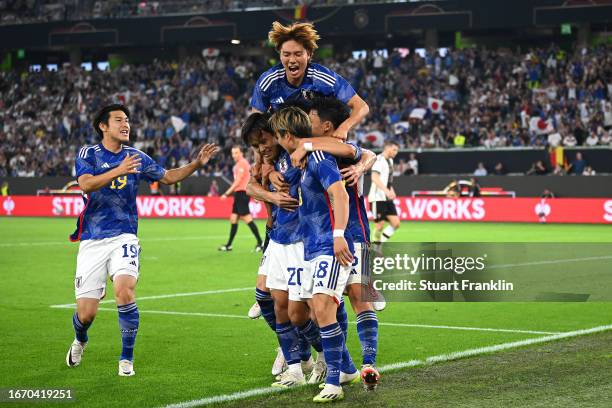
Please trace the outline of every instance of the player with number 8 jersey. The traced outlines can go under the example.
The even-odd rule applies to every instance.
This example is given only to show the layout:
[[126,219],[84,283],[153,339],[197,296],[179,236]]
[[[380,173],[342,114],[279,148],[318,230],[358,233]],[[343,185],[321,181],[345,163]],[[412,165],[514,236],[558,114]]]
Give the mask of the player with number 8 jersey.
[[88,339],[87,331],[95,318],[100,300],[105,296],[107,277],[112,280],[117,304],[122,343],[122,349],[119,361],[119,376],[134,376],[133,363],[134,346],[139,324],[139,315],[134,292],[140,270],[140,245],[137,237],[138,217],[136,199],[139,184],[142,179],[148,182],[158,181],[165,184],[174,184],[186,178],[206,163],[219,149],[214,145],[205,145],[200,151],[196,159],[181,168],[166,170],[140,150],[125,145],[129,140],[130,125],[129,121],[130,111],[123,105],[114,104],[104,107],[94,119],[94,129],[102,138],[101,143],[79,149],[75,162],[77,180],[81,189],[84,193],[85,207],[78,219],[76,231],[70,236],[72,242],[80,241],[75,280],[75,292],[77,307],[72,319],[76,336],[67,353],[66,362],[70,368],[80,365]]

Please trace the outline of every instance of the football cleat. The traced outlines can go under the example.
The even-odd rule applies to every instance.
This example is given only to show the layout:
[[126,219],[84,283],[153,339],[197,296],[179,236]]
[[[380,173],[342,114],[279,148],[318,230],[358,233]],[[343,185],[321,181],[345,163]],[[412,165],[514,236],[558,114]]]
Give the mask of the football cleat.
[[218,248],[218,251],[225,252],[232,251],[232,246],[230,245],[231,246],[225,245],[223,245]]
[[[324,383],[327,373],[327,366],[325,361],[321,358],[317,357],[317,361],[315,362],[314,367],[308,381],[309,384],[320,384]],[[324,354],[321,351],[320,355]]]
[[248,317],[252,319],[258,319],[261,315],[261,309],[258,303],[256,301],[251,307],[248,312]]
[[131,376],[135,375],[135,371],[133,369],[133,362],[128,360],[120,360],[119,362],[119,366],[118,375],[121,376]]
[[330,384],[325,384],[325,385],[318,395],[313,398],[313,402],[318,403],[328,403],[336,401],[343,400],[344,398],[344,393],[341,386],[337,386]]
[[254,248],[254,252],[263,252],[263,246],[260,244],[259,244]]
[[277,355],[273,364],[272,369],[271,371],[272,375],[277,376],[287,369],[287,365],[284,356],[280,347],[278,347],[277,350]]
[[378,312],[384,310],[386,307],[386,301],[381,293],[377,291],[371,286],[368,287],[369,294],[368,292],[368,297],[373,300],[371,301],[373,309]]
[[311,357],[306,361],[301,361],[301,369],[305,376],[311,374],[314,368],[314,362],[311,355]]
[[271,386],[277,388],[289,388],[306,384],[306,381],[302,373],[297,373],[293,371],[287,370],[281,374],[279,380],[271,384]]
[[384,310],[386,307],[386,301],[381,295],[381,298],[382,300],[372,302],[372,305],[375,311],[379,312]]
[[[355,384],[359,382],[360,380],[360,373],[357,369],[355,372],[350,374],[342,372],[343,371],[340,372],[339,381],[342,386],[347,385]],[[319,388],[322,389],[327,385],[323,383],[319,385]]]
[[373,365],[369,364],[364,364],[361,370],[361,377],[365,389],[370,391],[375,390],[378,385],[380,381],[380,374]]
[[66,356],[66,364],[70,367],[75,367],[79,365],[82,359],[82,356],[86,347],[87,343],[82,343],[75,339],[71,345]]

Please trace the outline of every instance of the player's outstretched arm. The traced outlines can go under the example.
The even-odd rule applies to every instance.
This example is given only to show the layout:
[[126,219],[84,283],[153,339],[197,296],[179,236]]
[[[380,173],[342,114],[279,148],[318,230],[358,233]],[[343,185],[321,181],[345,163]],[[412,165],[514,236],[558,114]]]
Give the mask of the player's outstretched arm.
[[349,210],[349,198],[342,181],[338,181],[328,187],[327,192],[331,201],[334,218],[334,255],[342,265],[347,266],[353,263],[353,256],[344,237],[344,231],[346,228],[348,222]]
[[201,149],[196,159],[184,166],[166,171],[160,182],[167,185],[174,184],[183,180],[205,165],[219,150],[218,146],[214,144],[205,144]]
[[350,159],[355,158],[356,151],[355,147],[350,144],[344,143],[338,139],[330,137],[321,137],[317,138],[309,138],[299,139],[299,146],[291,155],[292,165],[295,167],[299,167],[303,159],[305,158],[309,151],[319,150],[330,154],[337,157]]
[[359,162],[354,165],[349,166],[340,170],[344,180],[346,181],[347,185],[352,186],[356,184],[359,179],[363,174],[371,169],[376,160],[376,154],[371,151],[367,149],[362,149],[362,156]]
[[84,174],[79,177],[77,181],[82,191],[87,194],[99,190],[112,182],[115,178],[129,174],[139,173],[138,168],[141,162],[141,157],[138,155],[131,155],[127,154],[123,161],[116,167],[104,173],[95,176],[91,174]]
[[333,132],[333,137],[343,140],[347,139],[348,132],[355,126],[361,122],[369,113],[369,106],[359,95],[355,94],[350,99],[347,104],[351,111],[350,116]]
[[390,200],[395,199],[395,195],[392,190],[388,189],[385,185],[380,178],[380,173],[376,171],[372,171],[372,176],[371,178],[373,183],[380,189],[384,192],[386,197]]

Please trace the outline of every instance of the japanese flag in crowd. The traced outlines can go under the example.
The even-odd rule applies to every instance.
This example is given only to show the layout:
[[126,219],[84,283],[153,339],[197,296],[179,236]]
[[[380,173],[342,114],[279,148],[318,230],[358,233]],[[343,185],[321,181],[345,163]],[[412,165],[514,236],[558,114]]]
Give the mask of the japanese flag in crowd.
[[370,132],[365,132],[361,135],[360,140],[363,143],[369,143],[376,147],[382,147],[384,144],[384,136],[382,132],[378,131],[368,131]]
[[547,134],[552,132],[555,130],[552,124],[552,119],[545,120],[538,116],[530,117],[529,126],[529,130],[537,134]]
[[444,101],[440,99],[430,97],[429,99],[428,97],[428,106],[429,108],[432,112],[437,114],[442,112],[442,108]]

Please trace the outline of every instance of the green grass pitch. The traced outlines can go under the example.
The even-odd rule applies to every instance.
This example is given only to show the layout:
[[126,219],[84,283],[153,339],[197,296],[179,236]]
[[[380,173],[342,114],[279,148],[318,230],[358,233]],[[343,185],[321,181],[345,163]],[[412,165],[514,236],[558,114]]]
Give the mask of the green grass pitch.
[[[78,245],[70,243],[67,238],[74,225],[74,219],[2,218],[0,222],[0,325],[2,336],[0,343],[0,388],[72,388],[77,401],[62,406],[97,407],[161,407],[170,404],[267,387],[273,380],[269,370],[275,355],[276,339],[262,319],[251,321],[245,316],[253,302],[256,273],[260,255],[251,252],[255,242],[246,225],[240,225],[233,253],[219,253],[216,248],[226,240],[229,227],[226,220],[141,220],[139,235],[141,242],[141,276],[137,291],[141,319],[135,352],[135,378],[117,377],[117,362],[120,349],[120,338],[114,302],[104,303],[89,333],[90,340],[81,366],[71,370],[64,363],[65,354],[72,339],[71,308],[53,308],[49,306],[74,303],[73,281]],[[612,323],[612,303],[389,303],[387,310],[380,313],[379,366],[480,347],[545,336],[545,332],[573,331]],[[413,241],[612,242],[609,226],[447,223],[415,223],[405,222],[394,237],[393,241]],[[399,376],[389,373],[376,396],[367,396],[357,387],[346,388],[347,399],[363,405],[372,397],[375,406],[405,406],[400,398],[419,398],[413,392],[428,385],[417,381],[424,372],[408,368]],[[297,392],[266,396],[234,404],[270,406],[295,402],[306,403],[317,391],[307,388]],[[357,363],[361,357],[355,326],[350,324],[348,347]],[[467,330],[391,325],[385,323],[501,329],[510,331]],[[518,363],[530,353],[529,349],[515,349],[507,355]],[[235,289],[229,292],[145,299],[152,296],[184,294]],[[436,365],[438,371],[458,369],[457,362]],[[485,391],[492,386],[483,375],[480,388]],[[464,400],[465,406],[479,405],[477,400]],[[506,372],[509,381],[519,379]],[[354,314],[349,309],[349,320],[354,321]],[[13,403],[9,406],[24,406],[28,404]],[[597,346],[589,345],[584,348],[595,350]],[[512,405],[523,405],[519,399]],[[607,365],[611,358],[608,347]]]

